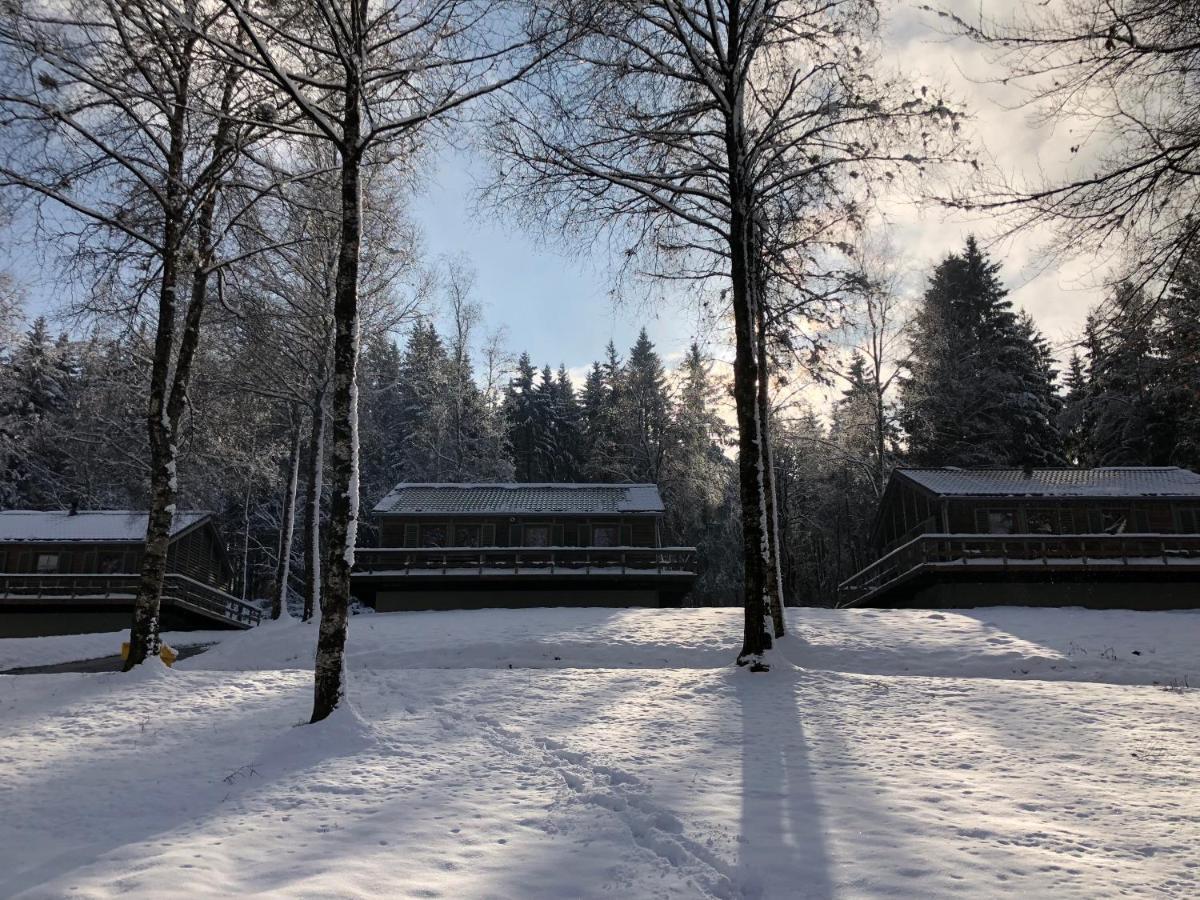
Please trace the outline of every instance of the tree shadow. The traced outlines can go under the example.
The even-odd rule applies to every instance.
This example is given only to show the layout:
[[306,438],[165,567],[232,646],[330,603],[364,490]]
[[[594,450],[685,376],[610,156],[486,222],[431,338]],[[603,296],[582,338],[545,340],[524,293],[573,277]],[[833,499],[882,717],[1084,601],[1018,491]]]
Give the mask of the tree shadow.
[[824,898],[833,896],[829,856],[824,837],[820,805],[814,787],[811,764],[797,693],[801,671],[779,661],[775,670],[760,675],[738,670],[730,675],[741,721],[740,750],[742,784],[739,847],[735,881],[741,896],[749,898]]
[[[38,828],[61,849],[51,855],[18,860],[0,877],[0,895],[61,895],[57,886],[111,854],[177,831],[182,824],[217,814],[226,802],[297,773],[359,751],[369,739],[354,723],[297,728],[299,713],[308,707],[308,684],[264,697],[238,693],[241,677],[216,673],[195,683],[189,699],[207,709],[201,716],[180,717],[179,691],[157,692],[151,682],[104,676],[52,676],[37,676],[41,679],[70,679],[73,690],[64,691],[57,706],[37,705],[41,720],[65,719],[69,726],[57,736],[67,746],[45,748],[56,752],[22,777],[18,803],[7,806],[9,826],[17,833]],[[201,759],[188,749],[200,744],[218,751]],[[75,727],[76,710],[91,706],[90,719]],[[232,702],[222,703],[220,697],[232,686]]]

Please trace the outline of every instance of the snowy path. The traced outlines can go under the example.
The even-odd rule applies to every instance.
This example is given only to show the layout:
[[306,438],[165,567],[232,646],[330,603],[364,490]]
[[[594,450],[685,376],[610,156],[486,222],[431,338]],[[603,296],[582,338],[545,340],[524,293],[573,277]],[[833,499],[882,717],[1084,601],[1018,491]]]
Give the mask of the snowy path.
[[[188,896],[365,897],[691,897],[1200,896],[1200,690],[1176,692],[1152,684],[1194,672],[1200,616],[1000,610],[937,614],[805,612],[807,644],[793,643],[787,655],[813,666],[752,677],[723,665],[738,629],[733,611],[652,611],[549,610],[496,613],[370,616],[352,621],[353,694],[358,714],[312,728],[292,728],[309,710],[311,628],[281,625],[239,635],[169,673],[0,676],[0,897]],[[853,671],[833,670],[839,649]]]

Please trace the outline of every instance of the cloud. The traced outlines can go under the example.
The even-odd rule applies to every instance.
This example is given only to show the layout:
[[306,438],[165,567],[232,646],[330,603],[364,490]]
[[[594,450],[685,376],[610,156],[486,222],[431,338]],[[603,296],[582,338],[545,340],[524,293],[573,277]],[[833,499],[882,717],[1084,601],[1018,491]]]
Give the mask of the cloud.
[[[932,13],[906,6],[898,8],[885,28],[885,61],[912,79],[946,87],[950,95],[959,100],[969,114],[968,132],[996,175],[1016,183],[1033,183],[1085,169],[1099,151],[1098,143],[1080,138],[1081,122],[1066,121],[1053,125],[1040,121],[1022,89],[1002,82],[1006,71],[990,59],[988,50],[961,38],[950,38],[939,31],[940,20]],[[1029,312],[1062,356],[1079,333],[1089,308],[1100,300],[1113,267],[1110,260],[1060,258],[1054,253],[1055,233],[1046,226],[1003,237],[1004,223],[992,215],[939,211],[894,201],[885,208],[887,224],[908,271],[922,274],[906,284],[910,291],[919,291],[925,274],[947,253],[961,248],[967,235],[974,233],[1002,266],[1001,275],[1015,305]],[[1022,0],[947,0],[946,8],[967,18],[980,15],[1004,19],[1020,11]],[[1083,144],[1079,152],[1071,152],[1071,146]]]

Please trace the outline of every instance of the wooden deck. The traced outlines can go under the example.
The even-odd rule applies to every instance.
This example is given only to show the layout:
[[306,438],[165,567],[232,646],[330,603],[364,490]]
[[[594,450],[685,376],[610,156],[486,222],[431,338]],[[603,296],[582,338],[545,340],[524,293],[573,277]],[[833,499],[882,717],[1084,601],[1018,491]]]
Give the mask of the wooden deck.
[[968,535],[924,534],[902,544],[839,585],[839,607],[869,604],[917,579],[940,573],[953,576],[974,575],[993,577],[1007,573],[1024,578],[1070,574],[1074,578],[1090,572],[1099,580],[1115,573],[1163,575],[1168,573],[1200,575],[1200,534],[1085,534],[1063,535],[1025,534],[1004,535],[984,534]]
[[696,549],[691,547],[481,547],[477,548],[374,548],[357,550],[355,557],[355,576],[424,577],[439,574],[461,576],[534,576],[643,575],[650,574],[692,576],[696,569]]
[[[9,608],[68,611],[73,608],[90,607],[114,608],[132,605],[140,576],[132,574],[0,574],[0,609]],[[164,606],[169,606],[219,627],[249,628],[259,624],[262,615],[258,608],[211,586],[177,573],[170,573],[165,576],[162,600]]]

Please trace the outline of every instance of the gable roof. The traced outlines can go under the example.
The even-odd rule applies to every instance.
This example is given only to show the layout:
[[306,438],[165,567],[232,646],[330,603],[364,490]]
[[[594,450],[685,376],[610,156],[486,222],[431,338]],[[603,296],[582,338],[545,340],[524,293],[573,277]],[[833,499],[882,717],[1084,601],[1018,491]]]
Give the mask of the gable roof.
[[657,486],[652,484],[495,483],[400,483],[374,507],[374,512],[382,514],[512,514],[553,513],[570,515],[636,513],[661,513],[664,508]]
[[[66,511],[39,511],[12,510],[0,512],[0,542],[95,542],[138,543],[144,540],[149,513],[123,510],[82,511],[71,514]],[[171,532],[172,539],[211,518],[211,513],[203,511],[181,511],[174,514]]]
[[948,467],[944,468],[900,468],[894,473],[937,495],[955,497],[1051,497],[1074,498],[1099,497],[1200,497],[1200,475],[1178,467],[1116,467],[1085,469],[1052,468],[1027,471],[1020,468],[1002,469],[965,469]]

